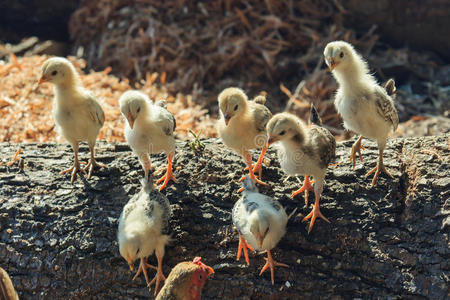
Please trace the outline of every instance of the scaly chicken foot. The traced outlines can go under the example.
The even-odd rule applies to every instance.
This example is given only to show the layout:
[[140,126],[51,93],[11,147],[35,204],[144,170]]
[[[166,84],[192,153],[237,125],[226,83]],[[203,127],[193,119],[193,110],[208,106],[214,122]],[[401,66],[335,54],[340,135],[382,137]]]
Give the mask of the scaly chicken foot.
[[317,193],[316,196],[315,203],[313,206],[312,210],[308,215],[303,218],[302,222],[306,221],[310,219],[311,219],[310,224],[308,230],[308,234],[309,234],[313,227],[317,217],[319,217],[326,221],[326,222],[330,223],[330,221],[321,213],[320,208],[319,201],[320,197],[320,193]]
[[265,258],[266,262],[266,263],[261,270],[260,275],[260,276],[269,268],[270,268],[271,276],[271,280],[273,286],[274,284],[274,273],[275,267],[290,267],[286,264],[277,262],[272,258],[271,251],[269,250],[267,250],[267,258]]
[[168,156],[168,163],[166,171],[166,174],[159,179],[157,180],[157,184],[163,183],[159,190],[162,191],[167,185],[170,180],[174,181],[176,183],[177,181],[173,174],[172,166],[173,154],[169,155]]
[[144,273],[144,275],[146,282],[149,287],[150,284],[149,278],[148,276],[147,269],[150,268],[157,270],[157,269],[155,266],[151,265],[146,262],[146,257],[140,259],[140,264],[138,270],[133,278],[134,281],[141,273]]
[[364,150],[366,149],[362,146],[362,141],[363,137],[361,135],[356,142],[352,145],[352,148],[349,161],[352,162],[353,165],[353,169],[355,169],[356,161],[356,154],[358,154],[361,162],[363,162],[362,154],[361,153],[361,149]]
[[388,176],[391,178],[393,178],[393,177],[387,170],[384,165],[383,160],[383,151],[380,150],[380,154],[379,159],[375,168],[374,168],[365,175],[365,178],[373,173],[375,173],[371,183],[371,187],[373,187],[377,182],[378,176],[379,176],[381,172],[383,172]]
[[244,237],[240,234],[239,235],[239,242],[237,254],[237,259],[235,260],[239,261],[241,256],[242,251],[243,249],[244,255],[245,260],[247,264],[248,265],[249,265],[249,261],[248,250],[246,249],[250,249],[251,251],[255,251],[254,250],[246,241]]
[[149,289],[151,285],[155,283],[155,288],[154,295],[156,296],[159,291],[159,288],[161,281],[165,281],[166,279],[166,278],[163,273],[162,266],[162,257],[157,256],[158,263],[157,272],[155,276],[151,282],[149,283],[148,284]]
[[309,191],[312,191],[313,189],[312,183],[314,183],[314,180],[310,181],[309,179],[309,175],[305,175],[304,183],[302,187],[298,190],[291,193],[291,198],[293,198],[299,194],[303,192],[304,192],[305,201],[305,205],[309,205],[308,204]]

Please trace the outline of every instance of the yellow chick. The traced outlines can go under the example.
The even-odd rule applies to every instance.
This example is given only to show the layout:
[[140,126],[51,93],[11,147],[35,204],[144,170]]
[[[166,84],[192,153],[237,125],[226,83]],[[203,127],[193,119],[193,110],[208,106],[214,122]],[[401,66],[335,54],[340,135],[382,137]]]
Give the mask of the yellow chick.
[[[258,170],[260,179],[261,178],[263,158],[267,150],[267,144],[268,138],[266,130],[266,125],[272,115],[270,111],[264,104],[266,100],[264,96],[258,96],[252,101],[248,101],[247,95],[240,88],[231,87],[222,91],[218,96],[218,100],[220,111],[220,117],[217,127],[219,135],[225,145],[231,148],[244,158],[248,166],[249,176],[253,181],[259,184],[267,185],[253,174]],[[253,167],[252,163],[252,157],[250,151],[252,149],[261,149],[261,153],[257,161]],[[239,180],[243,181],[246,177],[244,176]],[[240,191],[244,190],[241,187]]]
[[375,168],[368,172],[366,176],[375,173],[371,185],[374,186],[380,173],[383,172],[392,178],[392,176],[386,169],[383,162],[383,154],[385,147],[388,134],[391,130],[395,131],[398,125],[398,116],[392,96],[395,91],[395,84],[393,80],[389,80],[386,84],[384,88],[379,85],[373,75],[371,75],[367,64],[361,56],[356,51],[351,44],[343,41],[335,41],[328,44],[324,51],[325,60],[335,78],[340,85],[335,98],[335,105],[337,110],[341,115],[344,121],[344,127],[361,135],[358,140],[353,144],[350,160],[355,168],[356,153],[358,153],[362,162],[362,157],[360,151],[362,148],[361,143],[363,137],[377,140],[379,151],[379,159]]
[[71,182],[73,183],[76,173],[81,170],[78,156],[79,142],[83,141],[87,141],[90,149],[90,158],[89,162],[83,171],[89,169],[88,178],[91,178],[92,172],[95,167],[105,167],[104,165],[97,163],[94,157],[94,148],[97,137],[105,121],[105,116],[103,110],[92,93],[83,87],[79,76],[75,68],[69,60],[61,57],[53,57],[45,61],[42,67],[42,74],[38,83],[48,82],[53,83],[55,94],[53,108],[53,114],[58,132],[72,145],[74,152],[74,165],[69,169],[62,171],[61,174],[65,174],[71,172]]

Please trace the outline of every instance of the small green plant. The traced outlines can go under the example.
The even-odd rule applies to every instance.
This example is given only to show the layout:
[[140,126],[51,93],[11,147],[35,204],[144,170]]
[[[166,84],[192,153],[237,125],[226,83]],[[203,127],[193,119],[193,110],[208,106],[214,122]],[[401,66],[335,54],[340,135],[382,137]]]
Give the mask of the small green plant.
[[200,136],[202,132],[202,130],[200,130],[197,134],[191,130],[189,130],[189,133],[194,137],[193,141],[190,142],[189,145],[193,152],[200,152],[204,150],[205,146],[201,141],[200,138]]

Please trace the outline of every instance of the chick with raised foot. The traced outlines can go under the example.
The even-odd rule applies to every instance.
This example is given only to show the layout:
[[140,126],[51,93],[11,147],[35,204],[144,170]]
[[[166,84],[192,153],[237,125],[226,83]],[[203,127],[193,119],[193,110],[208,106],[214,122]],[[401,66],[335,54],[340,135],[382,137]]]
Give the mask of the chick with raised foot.
[[89,169],[88,178],[91,178],[94,167],[106,167],[96,161],[94,155],[94,149],[96,140],[105,120],[104,112],[93,94],[84,88],[80,78],[75,68],[69,60],[59,57],[54,57],[46,60],[42,67],[42,74],[38,83],[51,82],[54,86],[55,94],[53,108],[53,114],[58,132],[71,144],[74,151],[74,165],[69,169],[62,171],[61,174],[71,173],[71,182],[74,182],[76,173],[81,170],[78,157],[79,142],[84,141],[88,142],[90,153],[90,160],[86,167],[82,170],[85,171]]
[[210,267],[201,262],[201,258],[196,256],[192,262],[182,262],[177,264],[170,273],[163,287],[157,296],[155,300],[200,300],[203,287],[208,277],[214,274],[214,270]]
[[267,250],[267,255],[266,263],[261,270],[260,275],[270,268],[272,285],[274,282],[274,270],[276,266],[284,267],[288,267],[288,265],[275,261],[272,257],[271,251],[285,234],[288,218],[282,205],[277,201],[268,196],[259,193],[255,183],[248,175],[244,180],[244,190],[242,196],[235,204],[232,211],[232,218],[233,224],[238,230],[240,239],[237,259],[239,260],[241,251],[241,247],[243,247],[246,262],[249,263],[246,247],[249,245],[254,249],[260,251]]
[[[249,173],[250,178],[259,184],[266,185],[261,179],[263,158],[267,150],[267,138],[266,125],[272,115],[269,109],[264,105],[266,100],[264,96],[257,96],[253,101],[249,101],[246,94],[239,88],[232,87],[224,90],[218,95],[218,100],[220,111],[220,117],[217,127],[219,135],[225,145],[231,148],[245,159]],[[252,157],[250,151],[253,149],[261,149],[261,153],[256,163],[252,166]],[[259,179],[255,176],[255,172],[259,172]],[[244,175],[240,180],[244,180]]]
[[[143,186],[140,192],[129,200],[129,201],[124,207],[119,220],[118,235],[119,249],[121,256],[129,263],[130,270],[134,271],[134,264],[135,260],[140,259],[139,269],[133,279],[134,280],[143,272],[148,288],[155,282],[155,296],[159,288],[161,281],[165,280],[162,268],[162,263],[165,251],[165,246],[170,240],[168,233],[171,210],[169,202],[166,196],[154,189],[150,174],[147,173],[147,177],[143,181]],[[155,252],[158,264],[159,266],[155,267],[147,263],[147,258]],[[150,282],[147,270],[149,268],[155,269],[157,272],[153,280]]]
[[173,159],[175,151],[175,144],[174,131],[176,127],[176,122],[174,116],[166,109],[164,101],[152,102],[147,95],[139,91],[133,90],[123,93],[119,100],[121,112],[127,121],[124,128],[125,138],[141,163],[146,177],[150,170],[150,161],[149,154],[165,152],[168,160],[166,174],[156,181],[158,184],[163,183],[160,188],[160,191],[164,189],[170,180],[176,182],[172,168]]
[[305,174],[305,184],[297,191],[292,193],[292,198],[305,190],[305,204],[308,205],[308,192],[311,188],[311,183],[308,176],[313,176],[314,180],[314,187],[315,201],[312,211],[302,220],[305,221],[311,219],[308,230],[308,234],[312,229],[318,216],[327,222],[330,221],[321,213],[319,203],[321,194],[323,190],[324,179],[328,165],[334,160],[336,148],[336,143],[334,137],[327,129],[323,127],[319,116],[314,106],[311,106],[310,121],[311,125],[307,128],[301,119],[291,114],[287,113],[281,113],[274,115],[267,125],[267,129],[269,136],[269,145],[279,141],[278,157],[282,169],[289,175]]
[[335,41],[328,44],[324,51],[324,55],[326,63],[329,67],[339,86],[335,99],[335,105],[337,110],[341,115],[344,121],[344,127],[355,132],[361,136],[358,139],[354,144],[351,152],[350,159],[355,167],[356,154],[359,154],[361,160],[361,142],[363,137],[377,140],[379,151],[379,158],[376,167],[367,173],[366,176],[375,173],[371,183],[373,187],[376,183],[379,175],[382,171],[391,178],[394,178],[386,169],[383,162],[383,154],[385,147],[388,134],[391,130],[395,131],[398,125],[398,114],[391,96],[395,91],[395,81],[388,81],[384,88],[379,85],[372,74],[371,76],[367,63],[356,51],[351,44],[343,41]]

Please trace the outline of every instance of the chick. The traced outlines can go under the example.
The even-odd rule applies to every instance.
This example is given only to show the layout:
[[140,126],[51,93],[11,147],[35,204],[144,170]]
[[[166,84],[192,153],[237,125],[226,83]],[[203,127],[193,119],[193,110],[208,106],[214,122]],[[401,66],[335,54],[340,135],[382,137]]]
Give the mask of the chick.
[[267,250],[267,261],[260,273],[260,275],[270,267],[272,285],[274,282],[274,268],[277,266],[288,267],[288,265],[277,262],[272,258],[271,251],[285,234],[288,218],[282,205],[277,201],[265,195],[259,193],[255,184],[249,176],[246,176],[244,183],[244,192],[243,197],[235,203],[232,213],[232,220],[234,225],[238,230],[240,239],[238,249],[237,260],[240,259],[241,250],[243,249],[246,262],[249,264],[247,249],[248,245],[257,250]]
[[328,165],[332,162],[335,156],[336,144],[334,137],[328,130],[321,126],[321,120],[314,106],[311,106],[311,110],[310,119],[311,125],[308,129],[299,118],[289,113],[280,113],[275,115],[269,122],[267,126],[269,137],[269,145],[275,142],[280,141],[280,146],[278,152],[278,157],[281,167],[288,175],[305,174],[305,178],[304,185],[298,190],[292,193],[290,197],[294,197],[300,193],[305,191],[305,204],[308,205],[308,191],[312,189],[311,183],[308,177],[312,175],[315,180],[314,187],[315,199],[315,203],[312,210],[302,221],[311,220],[308,233],[312,230],[317,216],[328,222],[330,221],[320,212],[319,200],[323,189],[324,179]]
[[[121,256],[128,262],[131,272],[134,268],[134,263],[136,259],[140,258],[140,266],[133,280],[137,278],[143,272],[149,288],[155,282],[155,296],[159,288],[160,282],[165,279],[162,268],[162,262],[165,250],[165,246],[170,240],[168,233],[171,210],[168,198],[153,188],[153,183],[149,175],[143,181],[143,186],[141,191],[136,195],[124,206],[123,211],[119,219],[118,235],[119,249]],[[157,267],[150,265],[146,262],[148,256],[152,255],[155,251],[158,263]],[[147,271],[148,267],[158,270],[154,278],[150,283]]]
[[176,127],[176,122],[174,116],[167,110],[163,101],[153,103],[148,96],[141,92],[135,90],[131,90],[123,93],[119,100],[121,112],[126,119],[124,133],[127,141],[139,159],[143,167],[146,177],[150,169],[150,163],[149,154],[165,152],[168,158],[168,163],[165,175],[156,181],[158,184],[163,182],[160,188],[160,192],[165,188],[170,180],[176,181],[172,169],[172,163],[175,151],[175,144],[174,131]]
[[163,287],[157,296],[155,300],[200,300],[202,289],[207,279],[210,275],[214,274],[214,270],[210,267],[202,263],[200,257],[195,257],[192,262],[182,262],[177,264],[170,273]]
[[387,136],[391,129],[395,131],[398,125],[398,114],[391,96],[395,91],[395,84],[393,80],[388,82],[384,88],[379,85],[374,77],[370,74],[368,66],[364,60],[349,43],[342,41],[336,41],[328,44],[324,51],[325,60],[335,78],[340,85],[335,98],[335,105],[337,110],[341,115],[344,121],[344,127],[361,135],[352,147],[350,158],[355,168],[356,153],[358,153],[362,162],[361,151],[361,143],[363,137],[377,140],[379,151],[379,158],[376,167],[367,173],[366,176],[375,173],[371,185],[374,186],[380,173],[383,172],[392,178],[392,176],[386,169],[383,162],[383,153],[385,148]]
[[[250,178],[259,184],[267,185],[256,177],[254,174],[257,170],[261,179],[263,157],[267,150],[267,138],[266,125],[272,115],[270,111],[264,104],[266,100],[264,96],[258,96],[252,101],[248,101],[247,95],[239,88],[232,87],[224,90],[218,95],[218,100],[220,111],[220,118],[217,126],[218,132],[225,145],[231,148],[244,158],[248,166],[249,174]],[[252,166],[252,157],[249,151],[252,149],[262,149],[259,158],[254,166]],[[240,180],[244,180],[244,175]]]
[[8,274],[4,269],[0,267],[0,299],[5,300],[17,300],[19,299],[11,280]]
[[95,167],[105,167],[104,165],[97,163],[94,157],[94,148],[97,137],[105,121],[105,115],[94,95],[83,87],[79,76],[75,68],[69,60],[59,57],[54,57],[46,60],[42,67],[42,74],[38,83],[49,82],[53,83],[55,93],[53,109],[53,114],[57,127],[57,131],[72,145],[74,152],[74,165],[69,169],[62,171],[61,174],[65,174],[71,172],[71,182],[73,183],[76,174],[80,169],[80,164],[78,158],[79,141],[87,141],[90,149],[90,158],[89,162],[83,171],[89,169],[88,178],[91,178],[92,172]]

